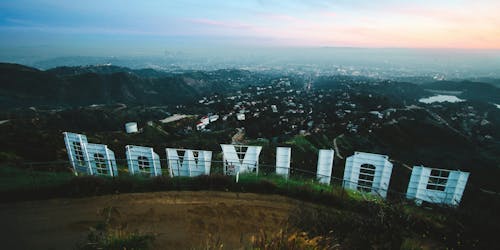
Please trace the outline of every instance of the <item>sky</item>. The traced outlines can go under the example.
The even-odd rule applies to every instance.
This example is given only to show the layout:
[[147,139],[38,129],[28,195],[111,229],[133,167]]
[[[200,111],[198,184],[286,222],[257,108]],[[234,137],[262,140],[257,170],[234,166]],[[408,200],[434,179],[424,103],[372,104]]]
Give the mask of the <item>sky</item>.
[[437,1],[373,0],[235,0],[149,0],[145,1],[123,0],[87,0],[83,1],[39,0],[1,0],[0,6],[0,54],[41,54],[45,53],[74,54],[111,54],[125,51],[132,54],[153,54],[171,47],[185,48],[236,47],[329,47],[474,49],[500,49],[500,0],[441,0]]

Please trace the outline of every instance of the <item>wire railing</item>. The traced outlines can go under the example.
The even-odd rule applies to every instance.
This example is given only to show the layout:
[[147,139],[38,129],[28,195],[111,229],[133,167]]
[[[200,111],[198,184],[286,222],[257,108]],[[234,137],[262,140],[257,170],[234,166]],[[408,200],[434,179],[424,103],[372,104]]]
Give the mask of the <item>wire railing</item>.
[[[254,168],[258,168],[258,171],[245,173],[245,178],[255,178],[255,180],[263,180],[269,177],[282,177],[284,183],[300,182],[319,185],[325,190],[342,189],[350,190],[362,199],[366,200],[381,199],[386,199],[404,201],[408,200],[407,194],[393,189],[380,187],[373,185],[369,186],[350,180],[333,176],[324,175],[308,169],[299,168],[291,166],[290,168],[276,166],[271,164],[253,163],[246,163],[240,162],[240,166]],[[193,177],[203,175],[224,175],[223,169],[227,161],[219,160],[211,160],[209,161],[201,159],[192,160],[186,159],[182,160],[169,158],[156,159],[161,163],[157,167],[158,174],[152,174],[153,163],[147,165],[134,174],[149,177],[160,176],[180,177]],[[91,175],[109,176],[117,177],[135,175],[130,172],[130,162],[137,164],[140,160],[144,166],[144,160],[132,159],[119,159],[109,160],[101,162],[92,160],[82,161],[80,166],[76,165],[76,167],[71,166],[72,162],[63,160],[40,162],[29,162],[21,164],[26,168],[32,170],[58,171],[63,169],[79,175],[90,175],[88,169],[96,166],[96,164],[106,164],[107,171],[93,171]],[[452,193],[443,192],[441,198],[435,197],[429,197],[426,200],[432,203],[447,203]],[[183,175],[185,169],[193,166],[196,168],[209,166],[209,172],[204,169],[191,169],[190,175]],[[329,186],[318,182],[318,178],[330,178]],[[282,172],[289,172],[287,176],[277,175],[277,169],[282,169]],[[421,188],[413,189],[409,188],[408,191],[425,191],[425,188]],[[112,166],[116,166],[117,173],[112,175],[109,173],[115,171]],[[356,187],[350,189],[346,186]]]

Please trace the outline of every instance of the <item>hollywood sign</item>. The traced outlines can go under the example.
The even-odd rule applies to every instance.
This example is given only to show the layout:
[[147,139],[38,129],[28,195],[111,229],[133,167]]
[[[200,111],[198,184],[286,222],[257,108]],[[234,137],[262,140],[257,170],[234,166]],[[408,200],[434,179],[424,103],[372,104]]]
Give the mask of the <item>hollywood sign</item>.
[[[414,166],[406,193],[406,197],[420,204],[424,201],[432,203],[438,203],[456,206],[460,203],[469,176],[467,172],[431,168],[420,166]],[[370,193],[386,198],[393,167],[388,156],[384,155],[360,152],[356,152],[346,159],[343,182],[343,187],[347,189]],[[64,138],[69,159],[75,173],[84,173],[89,175],[106,176],[118,176],[115,154],[106,145],[89,143],[85,135],[65,132]],[[166,148],[168,172],[170,176],[186,176],[190,177],[210,174],[212,155],[211,151],[187,149]],[[257,146],[221,144],[223,159],[223,174],[228,175],[238,175],[242,173],[259,173],[259,157],[263,147]],[[137,175],[158,176],[162,175],[160,158],[151,147],[129,145],[125,146],[128,170],[131,175]],[[316,178],[319,183],[330,185],[334,158],[334,150],[328,149],[320,149],[318,155]],[[291,147],[276,147],[276,174],[289,179],[291,166]]]

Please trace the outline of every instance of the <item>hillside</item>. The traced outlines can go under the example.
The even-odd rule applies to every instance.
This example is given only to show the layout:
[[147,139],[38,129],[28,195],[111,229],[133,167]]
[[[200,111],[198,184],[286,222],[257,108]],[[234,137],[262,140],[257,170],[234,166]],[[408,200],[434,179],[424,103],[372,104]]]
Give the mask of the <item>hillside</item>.
[[[293,217],[299,228],[313,235],[332,237],[330,243],[338,242],[347,249],[370,247],[395,248],[408,244],[431,248],[488,245],[497,226],[493,224],[498,208],[498,198],[500,109],[487,100],[497,93],[491,85],[471,82],[438,82],[429,85],[362,77],[326,76],[313,79],[302,75],[253,72],[244,70],[188,71],[174,74],[150,69],[136,70],[108,65],[64,67],[43,71],[19,65],[1,64],[2,75],[0,95],[5,112],[0,112],[0,177],[5,201],[88,196],[133,192],[187,190],[208,190],[281,194],[307,201],[333,206],[327,209],[307,209]],[[214,152],[210,178],[169,178],[167,172],[159,179],[134,179],[127,174],[124,145],[150,146],[164,160],[166,147],[202,149]],[[405,195],[412,166],[417,165],[446,169],[470,171],[471,175],[459,209],[445,209],[419,216],[426,210],[398,204],[407,202]],[[346,157],[360,151],[388,155],[394,166],[389,188],[388,203],[378,204],[364,194],[355,193],[351,204],[341,187]],[[68,159],[62,135],[63,130],[86,134],[91,142],[106,144],[115,152],[120,178],[104,178],[70,177]],[[239,185],[230,177],[222,177],[222,156],[219,143],[231,143],[233,135],[241,130],[241,143],[263,146],[259,162],[259,177],[250,176],[246,183],[241,178]],[[315,185],[318,149],[335,148],[332,189]],[[277,146],[292,147],[291,164],[293,169],[288,180],[273,177]],[[453,94],[467,100],[455,103],[421,103],[419,99],[441,93]],[[202,117],[215,114],[221,117],[199,131],[195,125]],[[127,134],[122,126],[129,121],[138,121],[139,133]],[[175,114],[185,115],[186,119],[165,123],[164,119]],[[201,225],[200,219],[186,227]],[[243,121],[234,114],[246,114]]]
[[[212,175],[188,178],[164,176],[150,179],[138,176],[121,176],[114,178],[83,176],[72,177],[67,173],[51,173],[16,169],[4,166],[0,170],[2,183],[0,192],[5,199],[0,204],[1,218],[6,226],[1,233],[10,237],[2,243],[10,248],[32,248],[36,246],[45,248],[66,249],[74,247],[83,250],[86,243],[101,246],[94,249],[131,249],[133,243],[143,245],[150,242],[153,249],[163,249],[165,245],[174,245],[182,249],[210,249],[221,244],[231,249],[245,245],[252,249],[407,249],[443,249],[447,247],[455,249],[486,249],[494,243],[498,226],[495,220],[498,216],[493,208],[498,207],[498,200],[493,199],[489,203],[492,209],[486,209],[476,206],[462,206],[458,209],[428,205],[423,209],[404,199],[392,199],[386,202],[377,197],[343,189],[339,186],[327,186],[303,179],[291,178],[287,180],[273,175],[242,175],[236,184],[231,176]],[[264,248],[268,243],[282,247]],[[119,244],[123,247],[109,247],[109,244]],[[40,218],[51,218],[51,224]],[[57,242],[46,239],[60,237]],[[300,238],[306,242],[292,240]]]
[[38,106],[46,107],[63,106],[75,106],[97,104],[111,104],[115,103],[138,104],[176,104],[194,100],[198,96],[197,92],[178,77],[147,78],[130,72],[126,68],[112,67],[105,67],[83,68],[77,67],[71,68],[67,67],[44,71],[13,64],[0,64],[0,97],[1,101],[0,108],[8,108]]
[[51,73],[40,71],[36,69],[14,64],[2,64],[0,66],[0,101],[0,108],[19,106],[42,105],[47,104],[52,105],[60,102],[59,98],[63,96],[63,93],[59,92],[64,88],[64,81]]
[[[6,227],[15,229],[2,234],[8,236],[2,244],[3,248],[14,249],[73,249],[77,246],[85,243],[89,228],[97,225],[105,216],[106,209],[113,208],[113,213],[111,217],[113,227],[125,226],[124,231],[138,231],[155,235],[153,249],[163,249],[168,246],[178,249],[190,249],[205,246],[209,233],[221,238],[228,249],[237,248],[243,244],[248,244],[252,235],[257,235],[261,229],[270,234],[277,232],[284,227],[289,216],[293,209],[298,206],[300,202],[275,195],[240,194],[237,199],[235,193],[215,192],[164,192],[159,193],[128,194],[116,196],[105,196],[81,199],[61,199],[49,201],[36,201],[37,210],[33,210],[31,205],[17,204],[15,210],[5,206],[0,206],[0,217]],[[47,225],[40,217],[48,217],[53,218],[51,225]],[[18,237],[23,235],[30,235],[29,242]],[[245,220],[242,224],[241,218],[234,215],[245,215]],[[108,207],[110,198],[114,200],[112,207]],[[60,205],[54,207],[54,202]],[[60,240],[54,241],[57,236]]]
[[48,107],[63,107],[82,106],[96,104],[109,104],[120,103],[136,105],[152,105],[183,104],[197,100],[201,94],[234,91],[248,85],[268,83],[270,77],[246,71],[236,70],[220,70],[211,72],[197,71],[173,74],[151,69],[134,70],[127,68],[108,65],[92,66],[60,67],[43,71],[37,69],[15,64],[1,63],[0,71],[0,109],[35,106]]

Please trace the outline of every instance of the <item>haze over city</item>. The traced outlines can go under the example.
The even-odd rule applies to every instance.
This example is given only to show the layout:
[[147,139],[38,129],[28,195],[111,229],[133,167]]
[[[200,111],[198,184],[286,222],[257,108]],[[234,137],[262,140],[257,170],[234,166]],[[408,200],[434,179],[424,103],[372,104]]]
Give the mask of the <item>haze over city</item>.
[[3,51],[14,49],[17,53],[50,52],[56,56],[70,54],[115,55],[152,55],[168,47],[181,48],[205,48],[227,46],[244,47],[324,47],[411,48],[500,49],[500,17],[498,13],[500,2],[492,0],[467,1],[397,1],[393,0],[373,1],[362,0],[350,1],[297,0],[291,1],[192,1],[82,1],[22,0],[18,1],[1,1],[0,6],[0,31],[2,35],[0,46]]
[[0,5],[0,198],[0,249],[439,249],[492,249],[498,245],[500,194],[500,0],[196,0],[1,0]]

